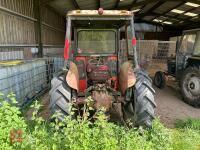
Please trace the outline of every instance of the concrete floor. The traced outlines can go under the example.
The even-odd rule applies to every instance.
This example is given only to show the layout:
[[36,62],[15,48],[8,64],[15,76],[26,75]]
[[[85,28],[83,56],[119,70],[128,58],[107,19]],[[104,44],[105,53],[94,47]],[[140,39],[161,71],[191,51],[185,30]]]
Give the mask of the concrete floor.
[[[172,81],[168,81],[168,83],[167,87],[161,90],[157,88],[154,87],[156,91],[156,104],[157,102],[156,114],[165,125],[166,126],[173,129],[175,121],[180,119],[195,118],[200,119],[200,108],[198,109],[188,105],[181,100],[182,99],[177,85],[175,82],[176,81],[170,80]],[[40,113],[41,116],[46,119],[47,118],[49,118],[49,109],[48,105],[49,103],[49,97],[47,92],[41,99],[42,99],[42,103],[43,107]],[[29,117],[30,119],[33,110],[31,109],[26,113],[28,119]]]
[[156,92],[156,101],[157,105],[156,114],[164,124],[168,127],[174,127],[174,123],[178,120],[180,119],[181,120],[189,118],[193,118],[200,119],[200,108],[198,109],[191,106],[182,101],[182,98],[178,88],[175,88],[178,86],[173,86],[171,85],[176,85],[172,80],[170,84],[168,82],[168,86],[165,89],[161,90],[157,88],[155,88]]

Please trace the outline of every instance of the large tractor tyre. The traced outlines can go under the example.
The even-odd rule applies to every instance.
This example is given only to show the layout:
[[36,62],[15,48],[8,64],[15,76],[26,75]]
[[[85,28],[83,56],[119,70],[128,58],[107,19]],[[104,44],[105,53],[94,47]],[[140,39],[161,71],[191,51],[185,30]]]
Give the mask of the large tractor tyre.
[[183,96],[183,100],[190,105],[196,107],[200,107],[200,68],[196,67],[188,67],[183,73],[183,74],[181,78],[180,83],[181,92]]
[[153,82],[156,87],[160,89],[163,89],[166,85],[166,81],[164,72],[160,71],[158,71],[157,73],[156,71]]
[[52,79],[51,84],[51,89],[49,93],[50,97],[50,107],[51,115],[56,114],[54,113],[59,112],[59,115],[55,116],[61,121],[65,118],[63,117],[70,114],[69,113],[71,112],[71,89],[67,84],[65,80],[65,76],[64,74],[60,74]]
[[154,110],[156,106],[154,99],[155,92],[152,86],[152,83],[149,78],[147,73],[140,71],[136,73],[136,78],[137,78],[135,86],[127,90],[126,95],[124,107],[123,109],[124,113],[124,117],[126,120],[129,119],[137,126],[141,126],[149,128],[152,126],[152,122],[155,117],[155,112]]

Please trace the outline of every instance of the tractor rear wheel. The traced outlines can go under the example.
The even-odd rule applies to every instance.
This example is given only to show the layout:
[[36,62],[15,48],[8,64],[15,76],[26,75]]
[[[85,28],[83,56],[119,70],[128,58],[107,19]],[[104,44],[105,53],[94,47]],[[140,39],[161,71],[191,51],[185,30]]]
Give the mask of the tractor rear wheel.
[[184,71],[180,82],[181,92],[183,96],[183,100],[190,105],[194,106],[195,107],[200,107],[200,69],[196,67],[189,67]]
[[128,89],[126,95],[124,109],[123,107],[124,113],[124,117],[125,119],[129,119],[137,126],[141,126],[146,127],[148,128],[152,126],[152,122],[155,117],[155,113],[154,110],[156,106],[154,99],[154,96],[155,92],[152,86],[152,82],[150,78],[149,79],[148,74],[142,71],[140,71],[136,73],[136,79],[137,77],[136,83],[134,87]]
[[50,107],[51,115],[56,114],[54,113],[59,112],[59,114],[60,115],[56,116],[61,122],[64,118],[64,116],[69,115],[69,114],[71,111],[71,89],[67,84],[65,80],[65,76],[64,74],[60,74],[52,79],[51,84],[51,89],[49,93],[50,97]]

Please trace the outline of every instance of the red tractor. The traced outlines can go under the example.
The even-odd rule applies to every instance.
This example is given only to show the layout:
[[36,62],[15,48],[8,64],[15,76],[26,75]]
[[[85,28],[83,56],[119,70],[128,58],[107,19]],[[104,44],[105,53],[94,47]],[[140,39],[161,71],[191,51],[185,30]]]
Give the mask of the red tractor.
[[[51,82],[50,99],[50,108],[53,115],[57,111],[61,111],[62,116],[57,119],[61,120],[72,111],[73,104],[80,105],[80,106],[84,104],[89,95],[94,101],[93,107],[96,111],[101,108],[104,107],[106,111],[105,113],[109,115],[110,120],[124,122],[129,119],[135,126],[151,127],[155,114],[154,109],[156,106],[154,99],[155,90],[152,87],[152,82],[147,73],[143,71],[139,68],[136,49],[136,41],[134,27],[134,17],[131,11],[109,10],[98,9],[100,10],[78,10],[70,11],[67,16],[66,36],[64,52],[65,63],[63,71],[57,76],[53,78]],[[129,25],[131,28],[131,38],[126,33],[125,35],[128,46],[128,39],[131,39],[132,46],[132,50],[122,50],[120,47],[120,29],[125,28],[126,32]],[[129,58],[129,52],[133,51],[133,56]]]

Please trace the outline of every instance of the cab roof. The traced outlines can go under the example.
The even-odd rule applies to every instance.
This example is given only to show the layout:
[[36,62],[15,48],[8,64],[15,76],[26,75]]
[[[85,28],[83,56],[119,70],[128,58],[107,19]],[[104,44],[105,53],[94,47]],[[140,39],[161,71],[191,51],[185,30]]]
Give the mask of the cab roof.
[[109,17],[107,16],[114,17],[129,17],[133,16],[133,13],[131,11],[123,10],[102,10],[102,13],[99,13],[99,10],[72,10],[74,11],[69,11],[67,14],[67,16],[80,17],[82,16],[87,17],[87,16],[92,17],[92,16],[97,17]]

